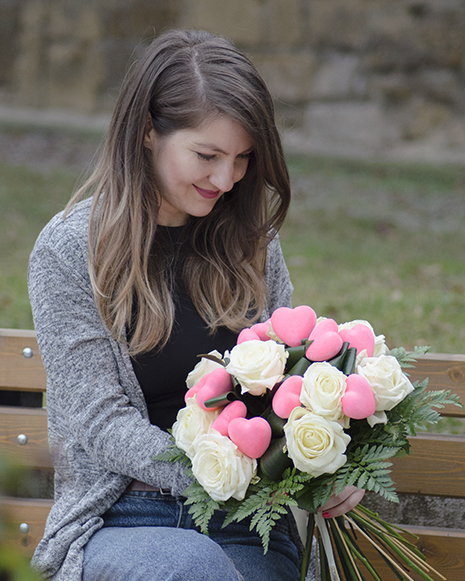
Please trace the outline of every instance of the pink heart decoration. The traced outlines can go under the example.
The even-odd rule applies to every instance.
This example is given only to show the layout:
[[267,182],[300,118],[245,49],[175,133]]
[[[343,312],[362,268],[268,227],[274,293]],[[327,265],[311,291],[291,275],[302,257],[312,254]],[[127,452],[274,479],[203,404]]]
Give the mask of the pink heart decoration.
[[318,336],[324,333],[329,332],[333,332],[338,333],[338,326],[337,322],[333,319],[328,318],[319,321],[311,333],[308,339],[314,340]]
[[[201,388],[197,391],[197,402],[199,406],[205,410],[211,411],[219,408],[207,408],[205,405],[205,401],[217,396],[228,393],[232,388],[232,379],[229,373],[223,367],[214,370],[202,377],[198,385],[202,382]],[[198,386],[194,386],[193,389]]]
[[216,430],[224,436],[228,436],[228,430],[229,424],[232,419],[241,417],[245,418],[247,414],[247,407],[242,401],[236,400],[224,407],[224,408],[212,424],[211,428]]
[[260,340],[265,341],[269,340],[270,338],[267,334],[270,324],[270,320],[265,321],[265,322],[252,325],[251,330],[255,332],[258,336]]
[[375,337],[373,332],[367,325],[361,324],[356,324],[355,326],[349,329],[342,329],[339,333],[344,342],[349,342],[349,347],[355,347],[357,350],[357,355],[366,348],[368,357],[372,357],[374,352]]
[[268,448],[271,441],[272,433],[271,425],[262,417],[255,417],[248,419],[239,417],[231,420],[229,424],[228,433],[229,437],[242,453],[251,458],[260,458]]
[[374,414],[376,407],[375,398],[370,384],[365,377],[355,374],[351,374],[346,379],[346,390],[341,399],[343,413],[350,418],[358,420],[366,418]]
[[302,305],[294,308],[282,307],[275,310],[271,317],[271,322],[273,330],[280,340],[290,347],[296,347],[301,345],[301,341],[307,339],[315,326],[317,317],[314,311],[310,306]]
[[244,328],[239,334],[237,340],[237,344],[252,340],[261,340],[258,334],[251,328]]
[[294,408],[301,406],[300,397],[303,380],[302,376],[295,375],[286,379],[277,390],[272,401],[272,408],[276,415],[283,419],[287,419]]
[[203,386],[207,380],[207,378],[208,374],[206,374],[192,387],[187,391],[184,397],[186,403],[188,398],[193,398],[200,390]]
[[341,349],[343,344],[343,340],[337,332],[328,331],[316,335],[316,337],[306,350],[306,358],[312,361],[318,362],[330,360],[337,355]]

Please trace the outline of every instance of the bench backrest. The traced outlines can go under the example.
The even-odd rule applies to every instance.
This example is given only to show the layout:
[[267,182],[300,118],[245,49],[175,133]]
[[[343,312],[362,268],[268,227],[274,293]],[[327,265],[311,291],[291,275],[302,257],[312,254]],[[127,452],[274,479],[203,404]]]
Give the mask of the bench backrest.
[[[397,491],[402,494],[430,495],[465,499],[465,436],[455,436],[440,434],[424,434],[412,439],[412,454],[406,458],[394,460],[393,475]],[[46,409],[14,406],[0,406],[0,457],[7,456],[22,466],[35,469],[48,469],[52,467],[48,451]],[[16,330],[0,329],[0,390],[17,391],[44,394],[46,389],[46,379],[34,332]],[[419,527],[412,523],[408,528],[420,535],[419,545],[425,553],[432,566],[438,568],[449,581],[463,581],[465,568],[465,524],[459,529]],[[13,524],[10,543],[22,547],[30,555],[43,534],[45,519],[53,501],[47,499],[10,497],[0,499],[0,508]],[[421,380],[429,376],[429,388],[452,390],[465,402],[465,355],[427,354],[419,359],[415,368],[409,371],[412,381]],[[465,418],[465,413],[455,406],[447,406],[442,412],[444,416]],[[383,581],[394,579],[392,572],[381,565]],[[381,561],[377,555],[369,554],[373,560]]]
[[[422,433],[411,440],[411,455],[393,460],[392,475],[401,503],[405,500],[412,499],[411,495],[424,499],[459,499],[465,503],[465,435],[457,435]],[[403,528],[418,536],[417,546],[427,558],[429,564],[450,581],[463,581],[465,577],[465,522],[462,522],[460,528],[453,528],[442,526],[417,526],[416,515],[409,515],[409,525],[400,524]],[[429,377],[428,390],[449,390],[460,396],[460,400],[465,406],[465,355],[433,354],[428,353],[417,360],[415,368],[407,370],[413,383]],[[370,561],[376,564],[376,569],[383,581],[398,581],[397,577],[373,548],[361,539],[360,544]],[[465,419],[465,412],[456,406],[447,406],[440,412],[444,417],[461,418]],[[407,574],[415,581],[419,581],[423,578],[411,570]],[[421,502],[422,509],[429,504]]]
[[[0,329],[0,401],[17,400],[19,395],[28,397],[21,397],[27,404],[27,399],[41,402],[42,396],[46,390],[46,377],[34,331]],[[46,409],[39,407],[29,407],[22,405],[0,405],[0,457],[8,460],[21,468],[44,471],[52,469],[48,446]],[[0,498],[0,513],[11,526],[7,531],[8,541],[14,546],[20,548],[30,556],[43,534],[45,521],[52,504],[51,499],[10,496]]]

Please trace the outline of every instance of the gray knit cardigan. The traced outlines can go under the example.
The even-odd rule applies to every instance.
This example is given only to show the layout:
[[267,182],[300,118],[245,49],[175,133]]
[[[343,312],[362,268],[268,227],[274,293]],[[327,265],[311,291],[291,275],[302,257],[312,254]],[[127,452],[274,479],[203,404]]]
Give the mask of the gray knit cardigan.
[[[47,374],[47,402],[50,448],[55,470],[55,502],[47,520],[44,537],[35,551],[32,564],[45,578],[60,581],[81,581],[84,548],[89,539],[103,524],[101,516],[121,495],[131,480],[136,479],[157,487],[170,488],[173,494],[180,494],[190,482],[178,464],[156,463],[151,459],[168,447],[169,435],[150,423],[145,402],[126,349],[114,339],[100,319],[95,303],[88,271],[87,252],[87,239],[90,199],[76,205],[66,219],[60,214],[54,217],[41,233],[31,254],[29,268],[29,293],[40,350]],[[269,245],[266,268],[266,277],[270,298],[261,320],[265,320],[278,306],[290,306],[292,287],[279,243],[276,237]]]

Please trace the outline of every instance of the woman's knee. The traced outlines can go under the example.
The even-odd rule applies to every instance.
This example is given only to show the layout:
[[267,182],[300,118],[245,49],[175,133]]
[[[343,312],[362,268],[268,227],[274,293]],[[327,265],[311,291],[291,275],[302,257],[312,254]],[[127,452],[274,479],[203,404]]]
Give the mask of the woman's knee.
[[242,580],[242,576],[236,570],[230,558],[226,554],[220,546],[208,537],[193,531],[184,531],[189,534],[185,536],[182,543],[177,546],[176,553],[179,557],[176,569],[176,574],[169,578],[175,581],[183,581],[187,579],[190,581],[238,581]]
[[229,558],[217,543],[195,531],[182,529],[157,527],[107,527],[97,532],[85,548],[84,581],[116,581],[120,579],[126,581],[186,581],[238,581],[242,579]]

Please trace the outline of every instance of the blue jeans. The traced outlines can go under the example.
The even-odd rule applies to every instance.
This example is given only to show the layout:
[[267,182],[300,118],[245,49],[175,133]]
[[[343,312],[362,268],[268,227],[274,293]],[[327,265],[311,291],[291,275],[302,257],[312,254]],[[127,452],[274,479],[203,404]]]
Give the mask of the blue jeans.
[[181,499],[154,492],[131,491],[124,494],[104,516],[104,527],[92,536],[85,548],[83,581],[277,581],[298,581],[300,573],[300,559],[299,542],[290,519],[284,517],[273,527],[268,553],[264,555],[260,537],[255,533],[249,532],[249,520],[234,523],[223,529],[224,513],[214,514],[209,525],[209,536],[200,534]]

